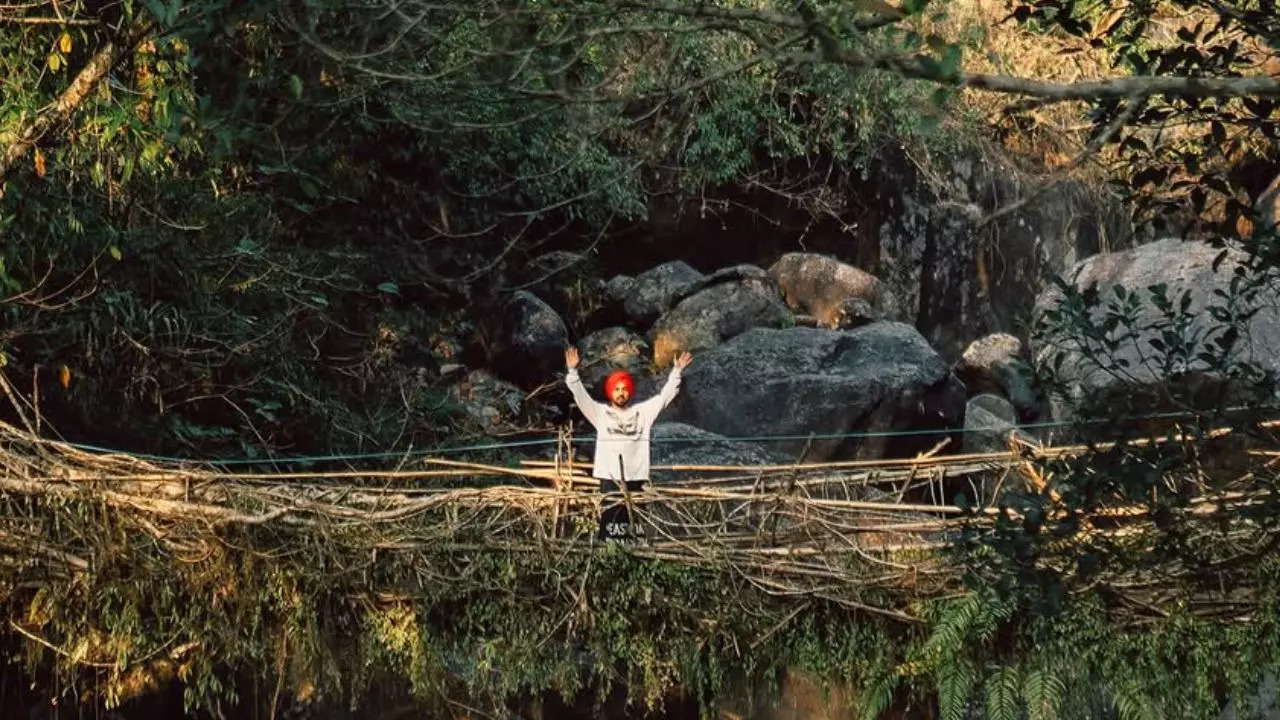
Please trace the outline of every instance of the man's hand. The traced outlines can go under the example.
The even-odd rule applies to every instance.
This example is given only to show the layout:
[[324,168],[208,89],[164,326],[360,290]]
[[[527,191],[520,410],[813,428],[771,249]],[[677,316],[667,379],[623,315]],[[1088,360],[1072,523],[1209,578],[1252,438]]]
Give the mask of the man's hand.
[[567,369],[572,370],[577,368],[580,360],[578,350],[574,347],[570,347],[565,350],[565,362]]
[[674,363],[676,367],[682,370],[688,366],[691,363],[692,357],[689,352],[684,352],[675,359]]

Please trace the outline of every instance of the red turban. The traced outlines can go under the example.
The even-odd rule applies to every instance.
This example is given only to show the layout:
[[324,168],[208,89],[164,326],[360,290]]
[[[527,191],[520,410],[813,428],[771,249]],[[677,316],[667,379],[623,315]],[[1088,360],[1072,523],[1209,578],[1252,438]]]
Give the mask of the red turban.
[[618,370],[613,372],[605,379],[604,386],[606,397],[612,397],[613,391],[617,384],[623,384],[627,390],[629,396],[634,396],[634,382],[631,374],[624,370]]

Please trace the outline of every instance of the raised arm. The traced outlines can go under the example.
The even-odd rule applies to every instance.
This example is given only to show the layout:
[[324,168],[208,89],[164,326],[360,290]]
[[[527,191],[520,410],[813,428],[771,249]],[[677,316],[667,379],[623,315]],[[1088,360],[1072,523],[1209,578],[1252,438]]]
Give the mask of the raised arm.
[[676,358],[667,379],[658,396],[659,401],[655,410],[655,419],[657,413],[666,408],[674,399],[678,393],[681,385],[683,369],[688,366],[691,361],[690,353],[685,352]]
[[591,397],[583,384],[577,371],[579,357],[576,348],[570,347],[565,353],[567,371],[565,381],[574,399],[575,403],[586,418],[594,427],[599,428],[601,413],[601,405]]

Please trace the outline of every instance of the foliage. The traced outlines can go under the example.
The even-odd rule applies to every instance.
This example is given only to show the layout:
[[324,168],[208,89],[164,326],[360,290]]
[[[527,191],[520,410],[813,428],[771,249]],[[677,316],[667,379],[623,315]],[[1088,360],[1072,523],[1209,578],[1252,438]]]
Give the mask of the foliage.
[[886,142],[924,136],[915,119],[922,92],[872,74],[849,81],[845,73],[775,58],[773,42],[795,43],[792,31],[766,28],[749,43],[739,31],[676,15],[654,24],[647,10],[623,15],[617,28],[603,27],[589,3],[552,13],[535,4],[422,7],[422,18],[339,2],[241,4],[204,0],[194,3],[36,4],[22,11],[32,17],[67,13],[71,51],[57,23],[25,24],[2,40],[7,73],[0,138],[9,150],[50,102],[69,93],[89,56],[121,42],[130,27],[144,33],[74,107],[66,127],[48,133],[2,177],[0,275],[6,324],[0,350],[59,430],[71,437],[165,454],[248,457],[369,450],[440,442],[449,432],[475,430],[444,401],[450,385],[434,368],[453,362],[508,290],[530,281],[545,252],[595,249],[602,231],[644,218],[652,195],[696,196],[735,182],[794,187],[797,174],[817,184],[836,167],[865,165]]
[[[1138,217],[1172,217],[1199,233],[1248,235],[1252,260],[1210,308],[1212,328],[1193,323],[1195,309],[1160,287],[1113,290],[1108,298],[1067,286],[1042,338],[1078,348],[1095,371],[1126,379],[1133,368],[1119,350],[1153,334],[1137,351],[1167,377],[1188,367],[1227,374],[1246,394],[1274,392],[1274,378],[1231,355],[1280,251],[1258,206],[1277,145],[1275,90],[1255,68],[1275,59],[1277,18],[1255,2],[1197,4],[1171,33],[1159,21],[1189,4],[1035,0],[1014,6],[1013,21],[1108,51],[1122,82],[1073,87],[966,73],[967,47],[938,37],[931,2],[542,3],[142,2],[63,2],[0,9],[0,152],[0,358],[69,436],[158,452],[241,457],[428,445],[469,431],[439,366],[457,360],[456,344],[554,249],[590,255],[614,229],[645,220],[655,198],[693,199],[762,186],[820,215],[843,208],[829,199],[878,181],[868,171],[894,145],[959,143],[952,88],[992,88],[1028,99],[1014,114],[1047,102],[1084,101],[1095,150]],[[1202,498],[1231,491],[1231,468],[1200,472],[1203,451],[1240,447],[1198,436],[1226,414],[1184,384],[1157,386],[1159,400],[1203,415],[1150,446],[1124,442],[1045,467],[1052,484],[1009,496],[995,524],[959,537],[957,562],[971,572],[959,598],[920,600],[923,627],[905,627],[812,599],[798,609],[717,568],[695,570],[607,551],[553,558],[511,552],[331,554],[291,527],[247,527],[188,539],[192,553],[174,556],[105,505],[81,500],[22,507],[39,526],[107,545],[83,576],[7,577],[2,598],[26,635],[19,641],[32,673],[54,673],[69,693],[98,687],[109,706],[178,677],[191,706],[213,711],[251,695],[270,705],[349,703],[386,684],[442,704],[463,693],[496,708],[512,696],[626,689],[634,705],[652,711],[678,690],[711,706],[740,683],[769,685],[790,666],[860,688],[864,715],[934,703],[950,719],[981,703],[989,717],[1055,718],[1112,707],[1122,716],[1209,717],[1227,696],[1242,697],[1276,661],[1272,546],[1238,544],[1275,531],[1273,490],[1244,510],[1204,515]],[[1151,597],[1100,581],[1109,572],[1168,575],[1180,581],[1186,606],[1150,616]],[[1198,604],[1213,585],[1249,588],[1252,626],[1224,623]],[[1152,528],[1131,535],[1097,532],[1100,515],[1117,507],[1151,516]],[[1237,437],[1261,430],[1249,414],[1231,417]]]
[[[1263,224],[1257,205],[1275,174],[1266,170],[1274,163],[1280,128],[1275,97],[1205,97],[1174,94],[1120,98],[1098,104],[1092,114],[1095,135],[1129,106],[1134,115],[1110,141],[1114,151],[1114,187],[1136,217],[1156,224],[1159,231],[1214,237],[1248,235]],[[1033,0],[1016,3],[1011,16],[1034,30],[1078,39],[1080,47],[1104,50],[1113,69],[1126,76],[1219,78],[1274,75],[1280,44],[1280,22],[1269,4],[1235,0],[1202,4],[1181,2],[1134,3],[1118,6],[1094,0]]]
[[1210,717],[1230,698],[1239,705],[1279,663],[1273,559],[1249,569],[1247,581],[1257,590],[1257,613],[1246,623],[1226,624],[1191,607],[1135,625],[1118,620],[1105,587],[1075,593],[1051,614],[983,589],[918,603],[925,623],[913,626],[813,599],[800,603],[745,585],[724,567],[699,568],[636,556],[615,546],[559,554],[483,549],[460,554],[451,544],[384,549],[362,560],[336,549],[377,540],[376,535],[322,538],[279,525],[228,527],[216,538],[191,535],[192,557],[171,555],[126,530],[126,523],[92,503],[74,501],[47,508],[66,528],[96,529],[101,539],[93,574],[47,577],[36,589],[24,580],[35,568],[6,573],[0,598],[22,632],[19,646],[28,671],[37,677],[55,676],[61,693],[95,699],[108,709],[179,681],[192,712],[288,712],[321,717],[332,708],[376,709],[378,703],[406,699],[421,709],[445,711],[453,702],[497,710],[511,702],[558,695],[570,703],[596,703],[597,713],[620,711],[606,700],[617,686],[634,714],[656,714],[675,698],[692,696],[708,716],[749,689],[756,702],[771,703],[783,673],[803,671],[832,686],[853,687],[864,717],[936,705],[939,717],[964,717],[971,706],[999,718],[1087,718],[1110,706],[1123,717]]

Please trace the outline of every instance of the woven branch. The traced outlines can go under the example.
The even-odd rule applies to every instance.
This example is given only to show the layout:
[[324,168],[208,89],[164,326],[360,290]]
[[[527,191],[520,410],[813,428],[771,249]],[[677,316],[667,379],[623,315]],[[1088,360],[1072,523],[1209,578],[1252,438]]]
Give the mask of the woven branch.
[[[594,531],[603,505],[623,500],[602,495],[582,464],[533,462],[511,467],[430,458],[384,470],[290,473],[235,473],[198,465],[169,465],[120,454],[91,453],[0,423],[0,560],[30,581],[45,572],[61,578],[91,571],[102,552],[81,531],[52,528],[21,499],[94,503],[111,509],[113,521],[183,558],[207,553],[222,527],[260,527],[321,543],[340,565],[373,552],[402,554],[424,569],[457,562],[439,558],[469,552],[541,553],[554,557],[599,550]],[[1025,520],[1017,509],[906,502],[899,499],[909,486],[947,481],[1040,493],[1059,501],[1049,464],[1100,450],[1096,445],[1049,448],[1019,446],[1002,453],[751,467],[720,465],[670,467],[680,478],[626,498],[648,538],[632,552],[662,561],[731,571],[765,592],[783,596],[819,597],[904,621],[913,619],[906,609],[919,599],[951,593],[961,587],[961,569],[948,552],[965,533],[982,539],[1001,523]],[[1259,527],[1250,514],[1273,500],[1275,455],[1265,448],[1240,455],[1249,466],[1226,485],[1187,465],[1164,477],[1169,492],[1199,492],[1185,505],[1184,522],[1220,523],[1224,513],[1240,516],[1222,536],[1223,547],[1261,547],[1274,539],[1269,525]],[[1079,532],[1057,542],[1064,551],[1100,540],[1141,550],[1150,541],[1153,519],[1146,505],[1109,506],[1083,518]],[[1161,603],[1139,572],[1106,579],[1137,613],[1159,614]],[[1248,602],[1206,605],[1206,612],[1248,614]],[[513,484],[477,486],[501,477]]]

